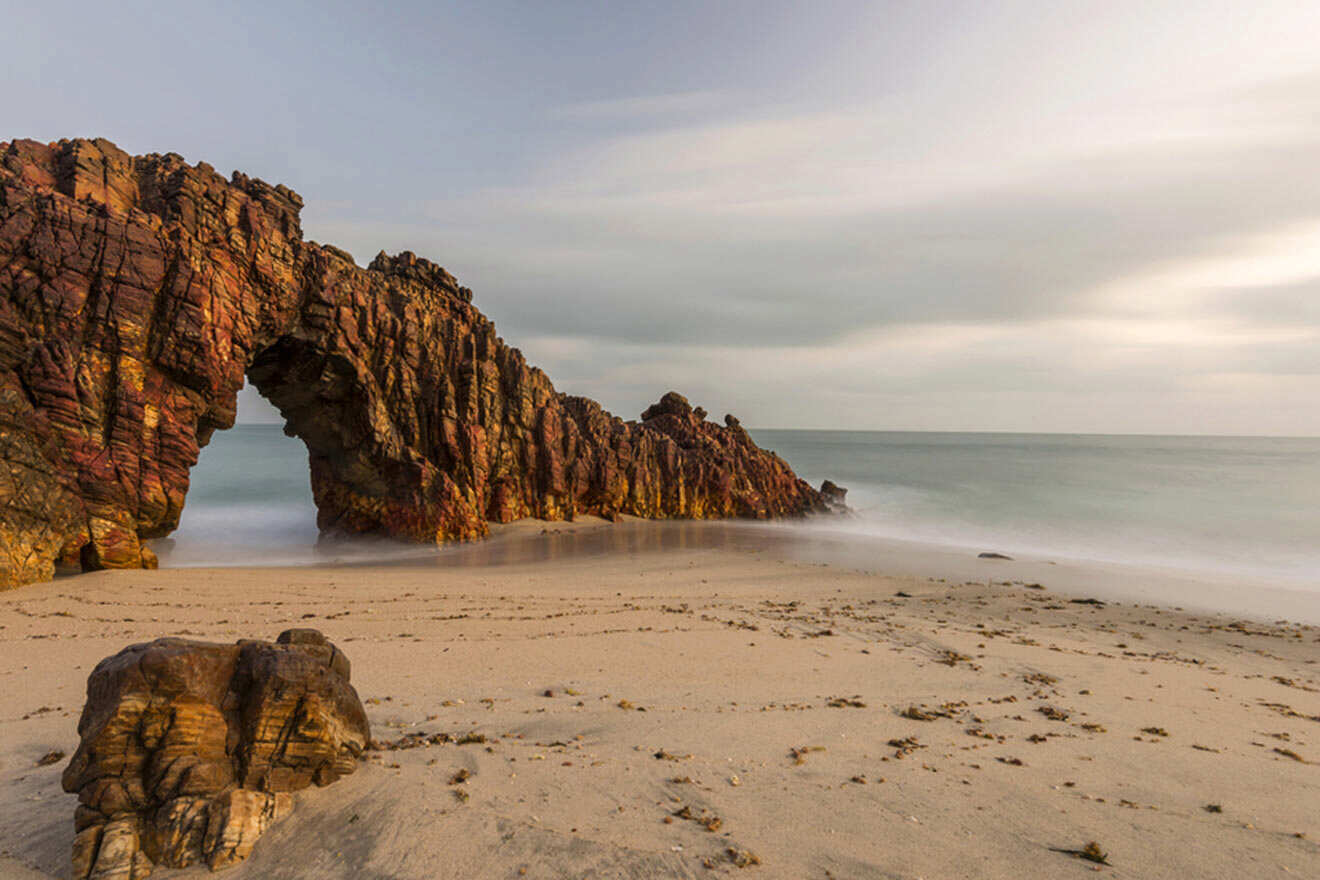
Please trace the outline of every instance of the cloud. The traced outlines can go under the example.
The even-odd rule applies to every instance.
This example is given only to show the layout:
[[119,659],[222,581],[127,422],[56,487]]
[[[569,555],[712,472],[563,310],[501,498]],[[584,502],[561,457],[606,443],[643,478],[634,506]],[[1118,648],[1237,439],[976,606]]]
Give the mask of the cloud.
[[[678,346],[608,342],[580,337],[528,337],[524,346],[565,391],[593,396],[624,417],[631,417],[666,390],[677,388],[718,416],[731,411],[753,426],[784,427],[985,430],[1123,431],[1147,433],[1184,433],[1190,423],[1209,433],[1306,433],[1320,426],[1313,407],[1320,389],[1316,338],[1243,345],[1230,335],[1181,340],[1172,348],[1165,339],[1132,340],[1118,327],[1063,320],[1019,325],[928,325],[865,331],[828,345],[731,349],[706,345]],[[1272,363],[1255,363],[1266,352]]]
[[[942,426],[1038,417],[1020,407],[1030,395],[1091,394],[1098,418],[1148,394],[1160,411],[1227,428],[1283,423],[1262,411],[1244,376],[1275,376],[1295,401],[1316,375],[1320,322],[1315,285],[1320,276],[1319,73],[1307,27],[1315,8],[1248,17],[1229,4],[1190,13],[1121,4],[1097,5],[1095,27],[1080,28],[1073,14],[1046,14],[1009,4],[975,28],[944,34],[945,43],[887,65],[853,55],[845,98],[725,89],[656,92],[553,107],[552,117],[589,124],[583,138],[545,154],[520,182],[433,198],[418,216],[389,228],[345,220],[327,223],[329,240],[361,240],[433,254],[476,290],[476,303],[565,389],[592,394],[627,414],[670,386],[696,389],[717,410],[735,389],[760,424],[805,424],[817,407],[840,423],[884,427],[901,397],[906,412],[931,414],[956,397],[969,412],[945,411]],[[995,395],[1014,401],[1002,411],[983,402]],[[1293,421],[1320,429],[1320,414]],[[1044,414],[1074,411],[1051,401]]]
[[728,93],[717,90],[699,90],[664,94],[605,99],[570,103],[551,108],[547,114],[552,118],[581,121],[618,120],[639,120],[653,121],[659,117],[708,112],[727,106],[732,99]]
[[[772,190],[790,188],[793,161],[763,145],[769,160],[743,164],[741,181],[718,180],[701,189],[690,182],[699,150],[679,151],[678,172],[654,168],[651,179],[620,190],[628,175],[604,173],[585,195],[559,178],[542,185],[432,206],[435,218],[467,218],[467,227],[443,229],[444,248],[462,262],[452,267],[477,289],[480,302],[516,334],[588,331],[599,338],[750,346],[765,341],[795,346],[832,339],[857,327],[908,322],[1009,321],[1052,314],[1101,313],[1132,306],[1132,300],[1170,294],[1167,283],[1145,286],[1142,278],[1277,234],[1283,256],[1245,255],[1243,260],[1284,259],[1294,225],[1314,221],[1320,211],[1320,179],[1309,172],[1320,141],[1320,130],[1293,141],[1224,144],[1195,142],[1155,151],[1147,146],[1093,156],[1066,156],[1050,162],[997,174],[993,163],[972,163],[961,173],[927,175],[898,188],[885,185],[894,169],[877,167],[874,180],[831,195],[809,180],[800,187],[813,196],[772,198]],[[762,143],[772,131],[791,132],[800,126],[781,122],[727,127],[732,140]],[[1126,305],[1097,292],[1123,282],[1132,294]],[[782,148],[795,155],[813,141],[794,133]],[[660,147],[642,152],[672,155]]]

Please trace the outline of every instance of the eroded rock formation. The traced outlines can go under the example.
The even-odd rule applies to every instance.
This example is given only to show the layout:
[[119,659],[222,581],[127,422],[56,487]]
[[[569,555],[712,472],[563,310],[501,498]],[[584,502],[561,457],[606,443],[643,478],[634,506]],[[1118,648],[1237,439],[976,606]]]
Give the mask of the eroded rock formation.
[[88,680],[88,698],[79,723],[80,746],[62,775],[64,791],[79,794],[72,871],[75,880],[140,880],[158,863],[178,868],[205,861],[213,870],[244,859],[267,827],[290,808],[292,793],[313,784],[325,785],[352,771],[370,736],[364,708],[351,684],[348,659],[316,630],[284,631],[275,644],[250,639],[227,645],[168,638],[129,647],[99,663]]
[[0,142],[0,501],[0,588],[51,577],[56,561],[90,569],[155,565],[142,540],[166,535],[178,525],[192,465],[215,430],[231,427],[244,375],[282,411],[288,432],[306,443],[319,525],[324,531],[369,532],[426,542],[482,537],[489,521],[626,513],[646,517],[774,517],[822,509],[822,498],[777,457],[759,449],[732,416],[717,426],[675,393],[648,409],[640,423],[620,421],[589,400],[560,394],[471,304],[471,293],[440,267],[409,253],[377,256],[365,271],[340,249],[302,240],[297,193],[236,173],[228,180],[175,154],[131,157],[104,140],[70,140],[48,145],[30,141]]

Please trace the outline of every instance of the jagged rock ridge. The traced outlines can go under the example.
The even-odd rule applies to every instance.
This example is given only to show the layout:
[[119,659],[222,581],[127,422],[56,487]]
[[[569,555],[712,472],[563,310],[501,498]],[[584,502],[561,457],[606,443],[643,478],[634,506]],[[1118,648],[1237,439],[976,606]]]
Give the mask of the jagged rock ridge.
[[822,510],[822,498],[775,455],[759,449],[732,416],[716,426],[672,392],[635,422],[621,421],[588,399],[558,394],[547,377],[502,340],[450,273],[413,253],[379,254],[365,271],[338,248],[302,240],[299,195],[236,172],[227,181],[204,163],[192,167],[176,154],[131,157],[103,139],[50,143],[0,142],[0,464],[0,588],[51,577],[56,561],[92,568],[154,566],[143,540],[166,535],[178,525],[191,468],[215,430],[231,427],[245,375],[276,406],[306,447],[321,530],[381,534],[425,542],[482,537],[491,521],[626,513],[646,517],[775,517]]

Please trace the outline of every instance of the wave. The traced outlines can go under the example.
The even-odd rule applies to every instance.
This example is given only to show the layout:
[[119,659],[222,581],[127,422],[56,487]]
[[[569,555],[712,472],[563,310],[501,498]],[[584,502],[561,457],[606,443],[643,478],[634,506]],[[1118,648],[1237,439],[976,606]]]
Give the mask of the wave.
[[[1277,438],[1174,438],[759,430],[752,433],[761,445],[776,450],[814,483],[827,477],[849,488],[850,517],[815,518],[792,526],[806,533],[852,541],[898,540],[952,548],[1256,576],[1320,586],[1320,542],[1315,541],[1316,500],[1320,498],[1320,440]],[[436,548],[377,541],[326,542],[318,538],[303,446],[271,425],[244,425],[218,435],[197,465],[181,525],[171,539],[155,543],[169,565],[291,565],[435,555]]]

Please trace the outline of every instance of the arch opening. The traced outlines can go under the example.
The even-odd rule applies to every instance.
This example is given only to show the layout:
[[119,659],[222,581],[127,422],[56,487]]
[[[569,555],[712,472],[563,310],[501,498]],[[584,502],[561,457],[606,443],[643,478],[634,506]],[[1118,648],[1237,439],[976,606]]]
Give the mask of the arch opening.
[[240,393],[235,426],[214,434],[190,472],[190,485],[178,527],[167,537],[147,542],[165,566],[193,566],[298,563],[310,561],[317,541],[316,514],[308,474],[307,452],[300,440],[287,435],[278,413],[248,385]]

